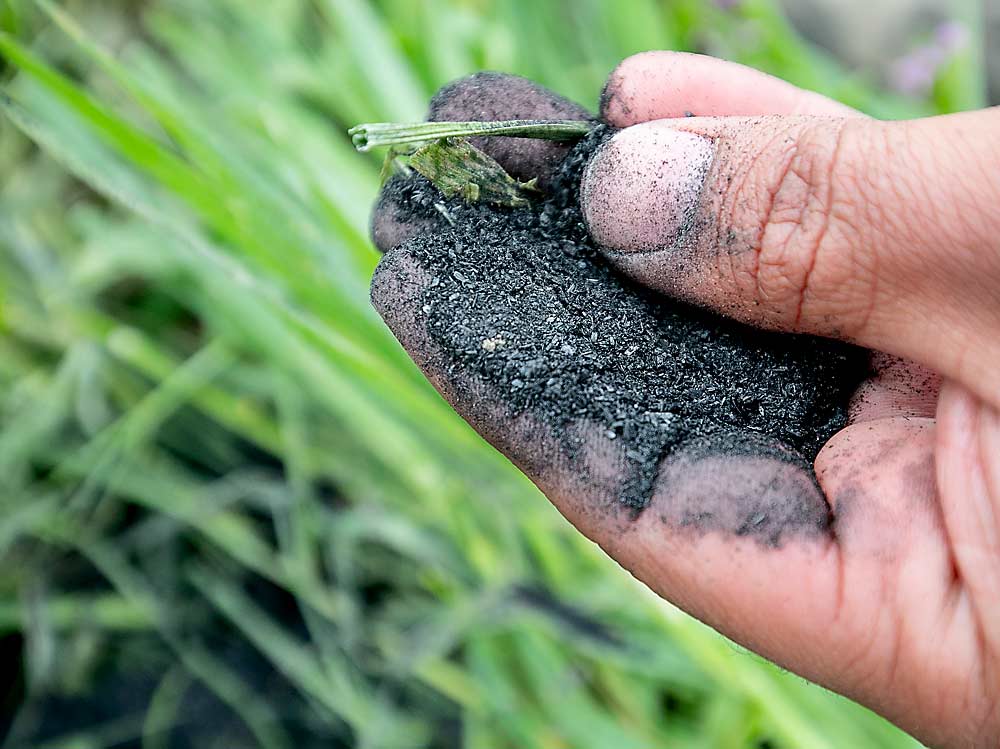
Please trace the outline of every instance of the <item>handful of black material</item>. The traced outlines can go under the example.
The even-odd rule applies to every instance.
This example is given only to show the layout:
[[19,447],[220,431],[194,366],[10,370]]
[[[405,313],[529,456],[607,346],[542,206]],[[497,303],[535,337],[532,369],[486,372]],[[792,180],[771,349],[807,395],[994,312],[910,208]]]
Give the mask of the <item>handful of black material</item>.
[[[429,222],[446,216],[448,227],[411,238],[385,256],[377,274],[391,273],[394,262],[404,255],[429,277],[415,314],[449,369],[441,377],[475,377],[503,402],[510,418],[528,413],[549,428],[571,460],[581,447],[577,424],[588,423],[621,446],[627,461],[618,501],[637,512],[648,504],[660,462],[680,448],[712,454],[767,455],[800,465],[809,470],[821,446],[846,423],[849,397],[868,372],[867,353],[853,346],[815,337],[764,332],[656,294],[625,279],[608,266],[588,236],[578,204],[580,176],[589,157],[611,133],[600,125],[576,146],[547,185],[543,198],[516,209],[446,198],[420,175],[393,177],[381,198],[403,208],[399,221]],[[384,315],[392,299],[378,300]]]

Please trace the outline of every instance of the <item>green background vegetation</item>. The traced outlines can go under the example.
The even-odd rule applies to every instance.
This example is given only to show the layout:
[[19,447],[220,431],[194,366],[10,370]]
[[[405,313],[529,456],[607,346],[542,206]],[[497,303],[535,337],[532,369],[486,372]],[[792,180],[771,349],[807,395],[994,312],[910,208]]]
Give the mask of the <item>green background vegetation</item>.
[[910,747],[915,743],[866,711],[750,655],[651,595],[566,524],[528,482],[462,423],[424,382],[368,305],[367,285],[377,257],[367,238],[367,216],[378,187],[378,156],[355,154],[344,132],[353,122],[418,119],[436,86],[482,68],[520,72],[593,107],[605,75],[622,56],[647,48],[695,49],[738,59],[883,116],[898,117],[979,105],[981,78],[973,49],[948,67],[928,100],[895,99],[801,42],[767,0],[749,0],[730,12],[696,0],[497,0],[199,0],[39,2],[0,0],[0,636],[7,747],[421,747],[804,747]]

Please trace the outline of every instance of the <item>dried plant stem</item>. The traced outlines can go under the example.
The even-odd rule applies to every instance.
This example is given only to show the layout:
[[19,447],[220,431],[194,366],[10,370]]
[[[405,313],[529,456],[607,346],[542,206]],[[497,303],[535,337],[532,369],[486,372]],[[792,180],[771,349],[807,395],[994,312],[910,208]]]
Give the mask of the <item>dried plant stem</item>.
[[476,122],[373,123],[359,124],[348,131],[357,150],[364,152],[376,147],[421,144],[444,138],[490,136],[524,137],[559,141],[583,138],[596,126],[596,122],[573,120],[509,120],[508,121]]

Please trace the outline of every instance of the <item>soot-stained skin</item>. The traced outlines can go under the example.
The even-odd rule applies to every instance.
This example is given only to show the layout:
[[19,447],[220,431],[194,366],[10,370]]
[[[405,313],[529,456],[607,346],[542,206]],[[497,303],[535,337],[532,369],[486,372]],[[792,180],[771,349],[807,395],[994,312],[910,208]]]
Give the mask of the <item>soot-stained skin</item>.
[[767,546],[778,548],[788,536],[828,538],[833,528],[828,505],[811,470],[803,464],[802,456],[770,437],[740,430],[713,434],[702,441],[697,438],[663,459],[658,469],[655,510],[661,521],[672,527],[697,531],[722,530],[738,536],[750,537]]
[[[452,226],[415,236],[388,253],[376,273],[375,288],[386,288],[379,278],[404,261],[427,279],[406,318],[438,352],[436,379],[479,382],[499,402],[489,406],[512,420],[527,414],[557,440],[568,469],[586,477],[580,423],[616,445],[625,457],[615,502],[635,517],[648,506],[656,490],[659,516],[674,526],[706,531],[722,529],[774,545],[791,532],[823,532],[829,515],[812,473],[811,463],[824,443],[846,423],[848,398],[867,373],[867,354],[862,350],[825,339],[762,332],[655,294],[626,280],[609,267],[588,237],[578,207],[579,177],[584,164],[608,133],[602,127],[572,152],[554,177],[546,201],[530,209],[511,211],[445,200],[426,180],[398,178],[386,188],[394,206],[413,217],[449,214]],[[791,470],[762,479],[725,481],[726,465],[776,459]],[[398,319],[391,295],[375,292],[373,301],[388,320]],[[460,403],[460,411],[476,411],[477,403]]]

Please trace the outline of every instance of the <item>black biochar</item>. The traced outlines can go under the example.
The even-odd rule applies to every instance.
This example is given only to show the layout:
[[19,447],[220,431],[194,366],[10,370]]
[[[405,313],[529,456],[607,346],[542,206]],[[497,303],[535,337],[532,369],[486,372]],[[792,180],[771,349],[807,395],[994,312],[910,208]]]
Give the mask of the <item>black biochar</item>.
[[816,337],[765,332],[664,297],[634,284],[611,269],[586,234],[578,205],[579,178],[586,160],[610,134],[603,125],[571,151],[551,182],[544,203],[517,211],[447,201],[422,177],[396,178],[387,188],[400,220],[440,218],[437,231],[420,233],[390,253],[404,253],[431,278],[422,295],[418,317],[452,369],[485,382],[504,403],[511,418],[527,413],[547,426],[570,458],[580,449],[578,424],[584,421],[621,446],[628,463],[617,500],[637,512],[649,503],[660,462],[682,448],[688,454],[702,445],[714,454],[757,454],[794,462],[812,473],[812,462],[827,440],[846,423],[849,397],[868,372],[868,353],[855,347]]

